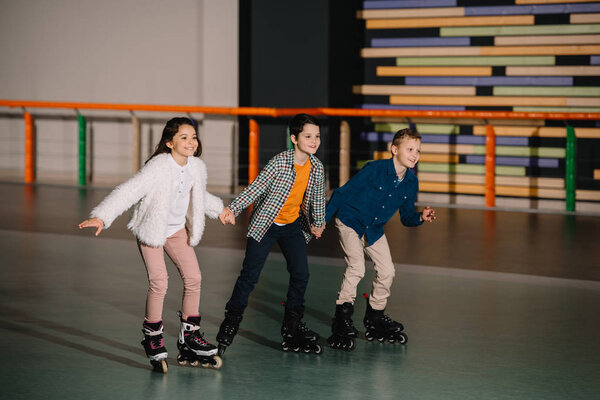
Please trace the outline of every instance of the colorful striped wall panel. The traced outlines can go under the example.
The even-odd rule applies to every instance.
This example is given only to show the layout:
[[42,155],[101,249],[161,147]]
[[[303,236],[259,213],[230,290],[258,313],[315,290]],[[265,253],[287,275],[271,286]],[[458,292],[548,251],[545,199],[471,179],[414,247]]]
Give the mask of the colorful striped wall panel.
[[[487,110],[565,112],[600,112],[600,1],[489,0],[485,2],[462,0],[366,0],[356,17],[365,21],[365,47],[361,51],[364,67],[364,81],[353,88],[358,107],[365,108],[436,110]],[[410,125],[419,131],[423,137],[421,162],[417,168],[422,190],[441,193],[483,194],[485,142],[485,123],[493,124],[496,135],[497,196],[564,199],[566,123],[574,124],[577,140],[577,200],[599,201],[600,186],[600,121],[500,121],[412,119],[374,117],[364,126],[360,138],[371,151],[367,157],[390,157],[387,149],[395,131]]]

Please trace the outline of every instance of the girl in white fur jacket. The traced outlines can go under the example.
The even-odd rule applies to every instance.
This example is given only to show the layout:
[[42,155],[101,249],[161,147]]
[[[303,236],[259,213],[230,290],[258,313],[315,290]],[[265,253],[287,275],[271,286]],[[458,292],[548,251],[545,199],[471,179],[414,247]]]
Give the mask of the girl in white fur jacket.
[[163,342],[162,312],[168,277],[164,256],[165,251],[178,268],[184,284],[182,310],[179,314],[181,325],[177,347],[180,353],[177,359],[180,364],[207,365],[217,368],[221,367],[221,360],[216,354],[217,348],[204,339],[199,331],[200,317],[198,313],[201,283],[201,273],[193,247],[199,243],[205,227],[205,215],[216,219],[223,210],[222,200],[206,191],[207,172],[205,164],[199,157],[202,151],[193,122],[187,118],[173,118],[167,122],[155,151],[146,164],[137,174],[113,190],[91,213],[90,218],[79,224],[79,228],[94,227],[96,236],[109,227],[117,217],[133,205],[134,211],[128,226],[137,238],[140,251],[148,273],[149,287],[146,303],[146,312],[142,330],[144,337],[142,344],[155,370],[162,372],[167,372],[167,351]]

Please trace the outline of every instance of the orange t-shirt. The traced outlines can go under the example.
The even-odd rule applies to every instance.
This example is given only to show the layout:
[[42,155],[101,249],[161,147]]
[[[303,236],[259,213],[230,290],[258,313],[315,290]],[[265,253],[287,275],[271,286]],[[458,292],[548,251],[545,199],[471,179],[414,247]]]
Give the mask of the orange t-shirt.
[[302,166],[295,164],[294,165],[296,172],[296,177],[291,191],[285,203],[274,221],[279,224],[288,224],[293,222],[298,218],[300,209],[308,183],[311,167],[310,159]]

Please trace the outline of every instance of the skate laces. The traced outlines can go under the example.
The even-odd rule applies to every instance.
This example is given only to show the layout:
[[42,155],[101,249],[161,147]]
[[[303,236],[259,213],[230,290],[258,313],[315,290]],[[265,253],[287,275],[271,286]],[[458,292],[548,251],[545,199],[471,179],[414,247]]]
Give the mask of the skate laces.
[[202,345],[207,345],[210,343],[204,339],[203,335],[204,334],[199,332],[196,332],[188,334],[191,335],[191,340],[192,340]]
[[298,327],[297,326],[298,331],[302,333],[303,334],[309,333],[310,334],[314,334],[314,332],[308,328],[307,328],[305,323],[303,322],[299,322]]
[[226,317],[223,328],[224,332],[228,335],[232,335],[236,333],[237,329],[239,329],[239,323],[236,318],[235,320],[234,318]]
[[152,349],[154,350],[164,347],[164,340],[161,334],[158,335],[152,336],[149,337],[151,350]]
[[203,338],[204,333],[199,332],[201,326],[184,322],[184,339],[191,340],[202,345],[206,345],[210,343]]

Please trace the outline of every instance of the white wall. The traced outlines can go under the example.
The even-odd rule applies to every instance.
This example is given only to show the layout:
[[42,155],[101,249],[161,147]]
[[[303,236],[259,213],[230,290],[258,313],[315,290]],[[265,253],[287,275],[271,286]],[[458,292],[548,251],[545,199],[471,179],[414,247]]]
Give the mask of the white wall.
[[[102,0],[0,0],[0,99],[117,103],[237,106],[238,24],[237,0]],[[77,124],[73,110],[30,109],[34,115],[37,139],[37,175],[39,180],[66,179],[76,183],[77,165]],[[96,112],[80,110],[89,119],[88,134],[92,156],[90,162],[94,182],[110,182],[123,180],[131,174],[131,129],[129,112]],[[231,185],[233,119],[209,119],[202,124],[200,133],[204,148],[204,158],[209,168],[209,184],[227,187]],[[22,111],[0,108],[0,173],[22,175],[24,149]],[[142,120],[142,158],[146,157],[160,135],[165,120],[178,114],[137,113]]]

